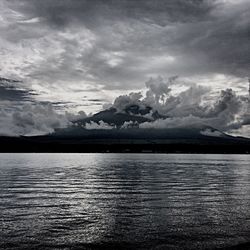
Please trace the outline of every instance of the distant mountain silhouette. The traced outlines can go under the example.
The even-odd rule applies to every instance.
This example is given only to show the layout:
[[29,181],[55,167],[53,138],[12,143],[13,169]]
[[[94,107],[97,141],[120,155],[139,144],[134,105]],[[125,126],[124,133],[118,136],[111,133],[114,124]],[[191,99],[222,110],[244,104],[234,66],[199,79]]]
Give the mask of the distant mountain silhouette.
[[111,125],[120,126],[121,126],[125,123],[123,122],[129,122],[129,121],[141,123],[145,122],[150,121],[150,119],[140,116],[136,115],[132,115],[127,113],[118,113],[115,108],[110,108],[112,109],[105,110],[98,113],[90,117],[84,118],[86,119],[79,120],[75,122],[78,125],[84,125],[87,123],[94,122],[98,123],[98,122],[102,121]]
[[[164,116],[159,114],[158,111],[153,111],[153,109],[149,106],[143,109],[141,108],[137,105],[131,105],[127,107],[126,107],[124,111],[119,111],[115,108],[111,108],[97,113],[90,117],[75,121],[74,123],[78,125],[85,125],[86,123],[90,123],[91,121],[97,123],[101,121],[102,121],[110,125],[113,125],[118,127],[122,126],[125,122],[130,122],[138,123],[138,124],[146,122],[150,122],[153,120],[162,119],[167,118]],[[145,116],[148,115],[149,117]]]

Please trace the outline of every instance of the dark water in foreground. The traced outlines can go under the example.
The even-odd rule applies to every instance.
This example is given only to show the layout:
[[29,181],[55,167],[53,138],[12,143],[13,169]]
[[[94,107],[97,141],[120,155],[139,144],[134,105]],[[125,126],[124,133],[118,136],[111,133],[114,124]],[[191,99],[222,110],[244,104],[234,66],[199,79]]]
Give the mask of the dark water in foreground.
[[211,249],[230,246],[250,242],[250,156],[244,155],[170,155],[148,154],[0,154],[0,249]]

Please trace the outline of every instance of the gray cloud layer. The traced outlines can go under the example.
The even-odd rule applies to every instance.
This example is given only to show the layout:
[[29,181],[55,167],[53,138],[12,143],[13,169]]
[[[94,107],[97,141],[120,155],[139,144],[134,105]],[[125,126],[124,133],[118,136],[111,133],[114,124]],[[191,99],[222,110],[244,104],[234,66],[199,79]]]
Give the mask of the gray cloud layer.
[[33,46],[29,56],[35,55],[36,60],[28,58],[25,64],[17,66],[25,70],[25,76],[52,84],[60,81],[86,83],[98,85],[105,89],[131,89],[139,87],[151,75],[177,75],[186,76],[203,74],[207,75],[216,73],[231,74],[241,77],[249,75],[249,54],[250,2],[246,0],[233,1],[207,0],[168,0],[164,1],[156,0],[135,1],[123,0],[114,1],[88,0],[84,1],[72,0],[35,1],[31,0],[16,0],[12,1],[3,1],[6,12],[2,10],[6,25],[1,28],[4,40],[15,45],[21,43],[24,49],[28,46]]

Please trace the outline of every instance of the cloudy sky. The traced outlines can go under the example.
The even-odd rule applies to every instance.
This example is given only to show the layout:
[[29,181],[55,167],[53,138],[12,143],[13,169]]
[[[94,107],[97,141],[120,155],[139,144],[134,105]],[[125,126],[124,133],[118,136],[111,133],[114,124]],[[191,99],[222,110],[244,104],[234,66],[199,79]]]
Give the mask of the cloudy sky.
[[92,0],[0,0],[0,76],[14,81],[6,81],[0,87],[1,108],[14,106],[21,102],[30,101],[42,103],[51,103],[57,107],[72,111],[94,112],[101,109],[103,104],[112,102],[117,95],[145,89],[145,83],[151,77],[159,76],[166,78],[177,75],[185,82],[193,82],[200,85],[204,85],[212,89],[211,96],[215,95],[222,89],[231,88],[239,94],[247,95],[248,86],[247,79],[250,73],[250,0]]

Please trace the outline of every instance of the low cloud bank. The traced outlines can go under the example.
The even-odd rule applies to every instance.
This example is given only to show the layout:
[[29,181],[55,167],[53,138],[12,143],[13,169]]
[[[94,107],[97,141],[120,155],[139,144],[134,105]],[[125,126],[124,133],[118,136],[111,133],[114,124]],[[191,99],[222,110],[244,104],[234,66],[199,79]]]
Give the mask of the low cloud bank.
[[[149,118],[156,111],[161,115],[165,117],[157,120],[152,117],[152,122],[146,122],[139,125],[140,128],[168,128],[184,126],[189,126],[195,124],[202,124],[214,127],[225,132],[229,132],[250,124],[248,97],[246,96],[238,95],[231,89],[222,90],[218,96],[211,98],[211,88],[194,84],[190,86],[177,77],[171,77],[165,81],[160,77],[152,78],[146,83],[147,90],[144,97],[141,92],[135,93],[131,93],[127,95],[123,95],[116,98],[112,106],[112,107],[117,109],[117,112],[127,112],[129,106],[133,105],[137,105],[140,109],[144,110],[148,107],[152,107],[152,110],[143,116]],[[181,88],[185,87],[185,89],[177,94],[172,94],[172,87],[178,84]]]
[[25,135],[29,136],[34,135],[39,135],[51,133],[57,128],[63,128],[69,126],[70,122],[66,115],[58,114],[53,108],[51,104],[38,104],[34,105],[30,104],[26,104],[18,109],[18,110],[6,112],[7,111],[0,111],[0,135],[14,136]]
[[114,127],[116,126],[108,125],[110,124],[103,122],[102,120],[98,123],[92,121],[88,123],[85,124],[85,128],[91,130],[100,130],[98,129],[104,130],[108,130],[116,128]]

